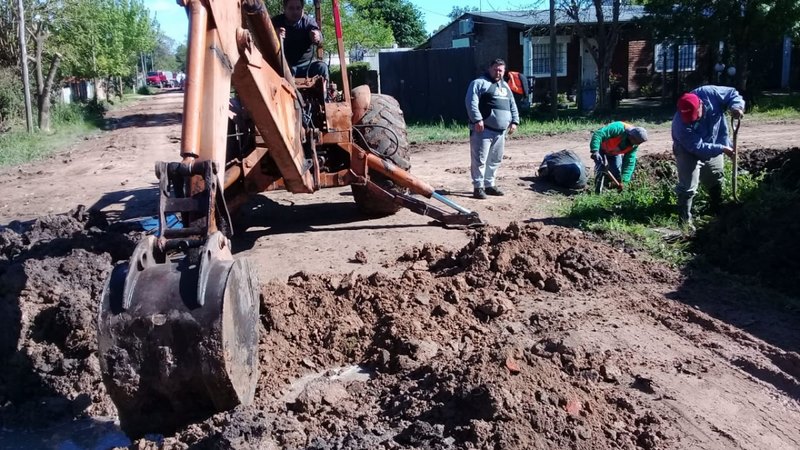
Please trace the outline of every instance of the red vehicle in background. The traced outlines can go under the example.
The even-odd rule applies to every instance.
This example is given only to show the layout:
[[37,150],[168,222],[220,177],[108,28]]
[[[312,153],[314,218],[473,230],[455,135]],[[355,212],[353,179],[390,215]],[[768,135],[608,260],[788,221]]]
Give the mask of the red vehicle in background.
[[147,85],[161,87],[159,88],[169,87],[173,87],[174,83],[172,72],[164,71],[153,71],[147,73],[146,82]]

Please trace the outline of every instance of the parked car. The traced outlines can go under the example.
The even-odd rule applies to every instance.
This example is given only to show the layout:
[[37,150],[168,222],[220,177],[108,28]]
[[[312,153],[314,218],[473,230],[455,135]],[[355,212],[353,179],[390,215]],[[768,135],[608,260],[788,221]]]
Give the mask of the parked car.
[[174,81],[172,78],[172,72],[166,71],[153,71],[147,73],[146,82],[148,85],[155,86],[162,88],[167,87],[171,87],[174,85]]

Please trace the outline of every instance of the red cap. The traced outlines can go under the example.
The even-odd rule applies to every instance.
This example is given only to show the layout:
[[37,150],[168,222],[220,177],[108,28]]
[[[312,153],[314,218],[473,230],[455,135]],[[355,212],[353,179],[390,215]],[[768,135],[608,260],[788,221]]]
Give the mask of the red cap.
[[701,102],[698,96],[692,93],[684,93],[679,99],[677,103],[677,108],[680,113],[683,123],[690,124],[696,121],[700,116],[700,110]]

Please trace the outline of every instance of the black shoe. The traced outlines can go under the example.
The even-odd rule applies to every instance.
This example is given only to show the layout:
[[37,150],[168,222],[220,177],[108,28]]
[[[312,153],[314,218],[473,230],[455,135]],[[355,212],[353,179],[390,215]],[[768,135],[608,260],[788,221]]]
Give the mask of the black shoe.
[[475,188],[473,192],[473,197],[477,199],[485,199],[487,198],[486,191],[482,188]]
[[504,192],[494,186],[490,186],[485,188],[485,193],[489,195],[496,196],[503,196]]

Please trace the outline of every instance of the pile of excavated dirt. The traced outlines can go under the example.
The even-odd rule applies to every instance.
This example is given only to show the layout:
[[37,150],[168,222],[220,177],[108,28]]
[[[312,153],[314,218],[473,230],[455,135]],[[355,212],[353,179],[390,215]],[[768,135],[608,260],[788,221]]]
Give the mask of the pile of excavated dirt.
[[104,280],[114,261],[129,256],[136,237],[123,231],[112,231],[102,218],[80,207],[68,214],[46,216],[28,224],[18,224],[0,229],[0,368],[0,419],[4,425],[28,425],[43,426],[51,422],[85,416],[107,416],[115,414],[115,409],[105,394],[101,383],[95,331],[98,300],[102,292]]
[[[479,232],[467,247],[453,254],[431,245],[408,253],[400,261],[409,266],[400,279],[391,279],[377,273],[367,277],[335,277],[298,273],[285,284],[269,284],[264,288],[262,309],[261,378],[255,406],[219,415],[203,423],[192,425],[166,443],[203,448],[379,448],[418,447],[427,448],[655,448],[670,437],[662,428],[662,413],[652,411],[620,385],[628,370],[623,354],[587,350],[558,331],[569,327],[570,317],[543,311],[531,312],[527,306],[570,295],[591,296],[590,292],[621,282],[644,283],[675,281],[671,272],[587,239],[582,233],[560,228],[510,225],[507,229]],[[311,372],[358,363],[370,374],[368,379],[352,380],[327,372],[287,391],[286,386]]]

